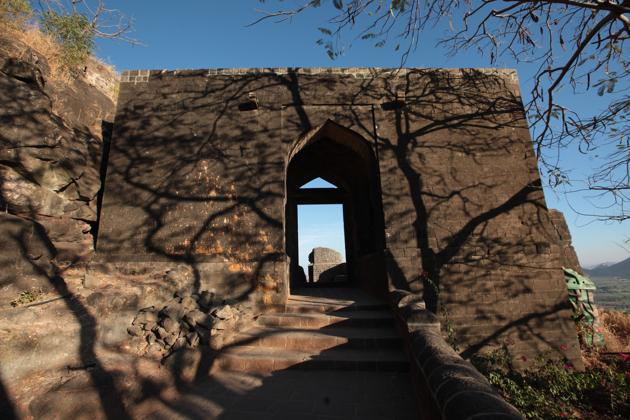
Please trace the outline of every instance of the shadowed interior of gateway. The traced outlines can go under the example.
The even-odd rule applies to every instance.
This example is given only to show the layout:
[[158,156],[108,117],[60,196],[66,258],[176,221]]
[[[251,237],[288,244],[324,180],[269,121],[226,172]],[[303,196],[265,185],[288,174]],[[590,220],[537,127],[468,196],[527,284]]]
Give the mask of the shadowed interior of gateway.
[[[311,276],[305,276],[299,265],[298,206],[305,205],[341,204],[343,211],[346,265],[343,280],[332,280],[353,285],[359,280],[355,268],[360,257],[374,252],[384,247],[384,230],[377,179],[377,168],[372,148],[365,139],[353,132],[330,124],[299,142],[289,164],[287,174],[286,240],[287,254],[291,260],[290,279],[292,289],[308,283]],[[302,186],[319,177],[337,188],[302,188]]]

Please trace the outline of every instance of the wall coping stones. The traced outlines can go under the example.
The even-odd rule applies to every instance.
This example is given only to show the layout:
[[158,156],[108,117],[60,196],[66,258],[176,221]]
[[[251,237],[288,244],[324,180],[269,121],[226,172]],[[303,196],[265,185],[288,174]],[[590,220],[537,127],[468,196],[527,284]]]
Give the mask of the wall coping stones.
[[479,74],[503,77],[518,82],[516,69],[486,68],[389,68],[367,67],[349,67],[345,68],[329,67],[297,68],[289,67],[279,67],[277,68],[221,68],[199,69],[151,70],[124,70],[121,75],[121,83],[136,83],[147,82],[152,78],[205,76],[206,77],[218,76],[271,75],[285,75],[289,74],[310,75],[347,75],[352,77],[369,79],[379,77],[390,77],[394,76],[403,78],[415,74],[422,76],[429,76],[441,78],[461,78],[474,77]]
[[411,332],[420,329],[433,328],[439,331],[440,325],[439,321],[436,315],[426,309],[426,304],[423,302],[411,302],[399,308],[400,314],[406,322],[408,331]]
[[441,336],[439,319],[427,309],[420,297],[403,290],[394,290],[389,293],[390,302],[398,322],[402,324],[408,335],[406,340],[413,363],[417,369],[411,371],[418,377],[413,379],[431,394],[431,401],[442,420],[465,420],[524,419],[517,409],[503,399],[483,375],[469,362],[463,359]]

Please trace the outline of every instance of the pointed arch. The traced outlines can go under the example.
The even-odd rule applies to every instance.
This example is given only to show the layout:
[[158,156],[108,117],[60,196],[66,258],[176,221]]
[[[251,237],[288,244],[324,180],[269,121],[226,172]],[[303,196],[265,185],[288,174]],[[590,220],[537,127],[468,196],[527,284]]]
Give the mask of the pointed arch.
[[[340,188],[347,189],[347,179],[351,177],[349,173],[341,173],[335,168],[318,164],[322,162],[315,162],[311,155],[307,160],[303,157],[308,154],[313,155],[313,149],[324,149],[319,151],[320,159],[327,153],[337,149],[352,159],[355,165],[350,168],[354,172],[359,171],[366,176],[377,168],[376,160],[372,146],[362,135],[329,119],[323,124],[308,131],[296,141],[288,155],[286,171],[287,177],[287,192],[290,193],[312,179],[319,177]],[[305,165],[299,177],[288,177],[290,166]],[[311,153],[302,153],[310,150]]]
[[[352,283],[357,281],[361,258],[371,253],[383,251],[384,245],[384,225],[377,159],[371,143],[359,133],[328,119],[325,123],[307,132],[296,141],[287,156],[285,185],[286,189],[285,230],[286,251],[291,260],[291,283],[294,284],[304,278],[300,273],[298,263],[297,204],[342,204],[344,211],[344,224],[348,278]],[[300,188],[306,183],[316,178],[321,178],[338,188]]]
[[368,160],[373,156],[372,149],[368,141],[360,134],[353,130],[343,126],[329,119],[325,123],[310,130],[298,139],[292,147],[288,157],[288,162],[305,147],[324,138],[334,139],[335,142],[345,145]]

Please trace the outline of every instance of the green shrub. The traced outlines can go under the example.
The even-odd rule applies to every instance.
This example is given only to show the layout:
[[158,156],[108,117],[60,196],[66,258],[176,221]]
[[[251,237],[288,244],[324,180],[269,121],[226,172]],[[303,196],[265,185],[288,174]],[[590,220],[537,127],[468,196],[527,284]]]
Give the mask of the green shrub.
[[441,330],[446,341],[455,351],[459,352],[460,350],[459,344],[453,322],[450,319],[448,311],[445,305],[441,305]]
[[44,295],[44,291],[40,288],[32,288],[29,290],[23,291],[19,294],[17,298],[10,302],[11,306],[16,307],[25,304],[31,303],[36,301],[40,299]]
[[63,64],[69,68],[75,67],[84,63],[92,52],[94,47],[93,34],[93,29],[89,20],[83,15],[77,13],[71,14],[59,14],[52,11],[47,11],[41,14],[41,23],[44,30],[58,40],[63,50]]
[[29,0],[0,0],[0,22],[14,26],[22,26],[27,19],[32,16],[32,9]]
[[576,371],[570,363],[540,359],[534,368],[518,372],[511,367],[509,355],[504,348],[488,354],[474,357],[472,361],[507,400],[516,407],[529,419],[593,418],[597,417],[626,419],[630,417],[630,362],[626,356],[620,354],[618,359],[602,360],[601,366],[588,368],[582,372]]

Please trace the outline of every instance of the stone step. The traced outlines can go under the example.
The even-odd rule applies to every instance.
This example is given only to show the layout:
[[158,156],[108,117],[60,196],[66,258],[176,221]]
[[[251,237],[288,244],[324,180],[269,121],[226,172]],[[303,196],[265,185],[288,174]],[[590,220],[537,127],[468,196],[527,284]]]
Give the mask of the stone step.
[[312,312],[274,313],[264,314],[257,319],[260,325],[272,327],[282,327],[308,329],[317,329],[327,327],[394,327],[394,319],[389,311],[381,310],[358,310],[354,311],[341,311],[328,314],[316,313]]
[[274,327],[256,326],[237,335],[232,343],[239,345],[256,346],[268,348],[283,349],[301,351],[319,351],[339,347],[361,349],[377,349],[400,348],[402,344],[401,339],[394,328],[327,328],[315,330],[309,329],[289,329],[281,327]]
[[293,313],[321,313],[333,314],[337,312],[364,311],[380,311],[388,309],[387,305],[380,303],[352,302],[293,302],[289,300],[285,308],[284,312]]
[[290,313],[327,313],[329,314],[338,312],[359,311],[387,310],[388,306],[380,301],[364,299],[360,300],[347,300],[324,298],[302,297],[295,297],[291,296],[288,300],[285,308],[285,312]]
[[342,370],[365,371],[404,372],[409,370],[408,360],[402,350],[380,349],[363,350],[351,349],[331,349],[317,354],[288,350],[282,350],[250,346],[237,346],[228,349],[224,349],[221,354],[217,356],[213,365],[213,370],[222,370],[264,374],[287,369],[306,370]]

